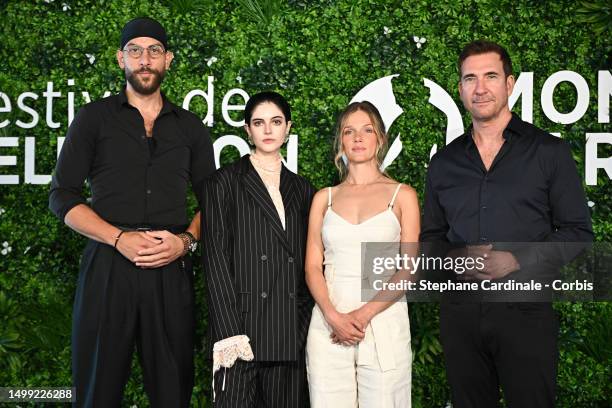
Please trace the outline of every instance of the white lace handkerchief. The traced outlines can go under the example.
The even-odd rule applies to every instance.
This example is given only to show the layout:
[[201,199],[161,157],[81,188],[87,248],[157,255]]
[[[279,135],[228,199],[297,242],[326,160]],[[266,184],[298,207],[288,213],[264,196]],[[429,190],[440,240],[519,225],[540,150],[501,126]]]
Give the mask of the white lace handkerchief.
[[[213,347],[213,401],[215,400],[214,375],[221,367],[226,368],[232,367],[238,359],[246,361],[252,361],[254,357],[250,344],[250,339],[245,335],[236,335],[216,342]],[[224,373],[222,388],[224,392],[225,384],[225,377],[226,373]]]

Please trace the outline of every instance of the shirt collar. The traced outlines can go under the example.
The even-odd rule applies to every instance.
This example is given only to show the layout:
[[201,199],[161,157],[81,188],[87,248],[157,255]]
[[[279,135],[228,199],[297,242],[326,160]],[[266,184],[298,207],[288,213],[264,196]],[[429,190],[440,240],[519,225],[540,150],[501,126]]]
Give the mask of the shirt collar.
[[[161,115],[171,111],[178,115],[177,106],[170,102],[163,92],[161,92],[162,101],[163,105],[159,115]],[[118,95],[119,107],[133,107],[129,104],[126,92],[126,88],[124,85]]]
[[[508,132],[515,137],[523,135],[527,133],[528,131],[527,123],[522,120],[516,113],[512,113],[512,117],[507,126],[504,133]],[[506,134],[503,136],[507,138]]]
[[[514,137],[519,137],[523,134],[525,134],[527,129],[526,124],[516,113],[512,112],[511,114],[511,118],[503,132],[502,135],[505,140],[510,143],[511,143]],[[465,148],[467,149],[475,145],[472,134],[473,130],[473,123],[468,128],[465,133]]]

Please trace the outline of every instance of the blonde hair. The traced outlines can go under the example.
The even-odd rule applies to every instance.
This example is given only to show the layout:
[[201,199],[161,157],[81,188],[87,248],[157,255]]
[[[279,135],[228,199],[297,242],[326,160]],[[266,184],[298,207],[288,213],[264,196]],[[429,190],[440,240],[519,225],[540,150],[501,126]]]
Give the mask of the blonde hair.
[[343,181],[348,174],[348,168],[343,159],[344,151],[342,143],[342,130],[346,124],[348,117],[352,114],[358,111],[363,111],[368,115],[373,126],[377,139],[376,159],[378,168],[381,166],[388,148],[388,139],[382,118],[377,108],[371,103],[366,100],[361,102],[354,102],[348,105],[339,115],[336,124],[336,129],[334,143],[334,163],[339,172],[340,180]]

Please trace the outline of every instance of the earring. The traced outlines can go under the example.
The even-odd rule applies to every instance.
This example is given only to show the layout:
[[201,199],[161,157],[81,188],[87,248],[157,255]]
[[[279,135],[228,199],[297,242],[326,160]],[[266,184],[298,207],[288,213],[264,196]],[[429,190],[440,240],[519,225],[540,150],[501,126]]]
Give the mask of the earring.
[[345,153],[343,152],[342,151],[341,157],[345,165],[348,165],[348,159]]
[[289,133],[287,133],[283,143],[287,143],[289,140]]
[[252,146],[254,145],[254,143],[250,136],[248,136],[247,139],[248,144]]

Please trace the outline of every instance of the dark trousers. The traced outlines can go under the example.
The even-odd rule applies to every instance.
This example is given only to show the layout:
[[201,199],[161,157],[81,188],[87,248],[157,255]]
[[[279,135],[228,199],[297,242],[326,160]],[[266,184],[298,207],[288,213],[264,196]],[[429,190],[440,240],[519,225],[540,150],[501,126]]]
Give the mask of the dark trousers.
[[558,354],[557,342],[558,332],[558,318],[550,303],[442,303],[440,314],[440,333],[444,352],[447,376],[451,389],[453,408],[492,408],[500,406],[500,385],[509,408],[535,408],[554,407],[555,403]]
[[309,398],[304,358],[303,355],[300,362],[247,362],[238,360],[233,367],[220,369],[215,375],[214,386],[216,393],[214,407],[219,408],[305,408],[309,406]]
[[194,351],[193,280],[190,260],[185,257],[185,264],[176,261],[162,268],[144,269],[136,267],[110,246],[90,241],[84,252],[74,306],[72,340],[72,355],[73,381],[76,388],[76,407],[121,407],[124,388],[129,376],[134,348],[137,347],[143,374],[144,386],[152,407],[189,407],[194,379],[193,355]]

